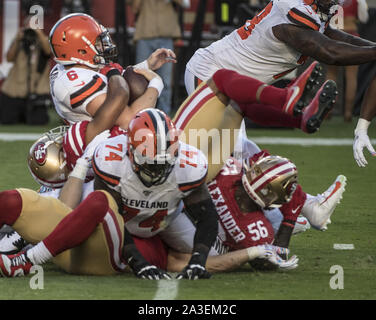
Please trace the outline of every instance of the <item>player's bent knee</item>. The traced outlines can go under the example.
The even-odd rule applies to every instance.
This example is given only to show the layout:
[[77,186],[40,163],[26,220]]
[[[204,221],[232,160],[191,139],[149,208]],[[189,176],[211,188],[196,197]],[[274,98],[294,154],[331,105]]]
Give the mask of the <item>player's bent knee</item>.
[[10,190],[6,191],[0,192],[0,228],[4,224],[13,225],[20,214],[22,209],[22,198],[20,194],[17,190]]

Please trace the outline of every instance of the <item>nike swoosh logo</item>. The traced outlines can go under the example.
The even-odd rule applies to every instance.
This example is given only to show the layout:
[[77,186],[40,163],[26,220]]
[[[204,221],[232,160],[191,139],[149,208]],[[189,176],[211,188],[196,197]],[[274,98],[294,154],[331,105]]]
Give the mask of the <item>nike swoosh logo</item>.
[[299,206],[293,210],[292,211],[293,214],[297,214],[296,213],[301,207],[301,205]]
[[285,112],[289,112],[287,111],[289,110],[291,105],[300,92],[300,88],[295,86],[294,91],[289,101],[286,106],[285,111]]
[[85,83],[83,80],[80,84],[73,86],[76,87],[77,87],[85,85]]
[[320,205],[324,203],[331,197],[341,188],[341,183],[338,181],[337,180],[335,187],[331,193]]

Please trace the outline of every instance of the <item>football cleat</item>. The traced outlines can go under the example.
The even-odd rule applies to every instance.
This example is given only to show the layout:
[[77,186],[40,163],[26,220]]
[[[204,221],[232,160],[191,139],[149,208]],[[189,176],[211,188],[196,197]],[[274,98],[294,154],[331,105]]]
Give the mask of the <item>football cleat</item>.
[[8,255],[0,254],[0,274],[4,277],[13,277],[24,276],[30,273],[30,270],[33,265],[27,256],[26,251],[21,252],[13,255]]
[[14,254],[22,250],[27,244],[23,238],[16,232],[15,231],[11,231],[11,232],[5,234],[3,238],[0,241],[0,254],[5,254],[9,255],[10,254]]
[[322,67],[316,60],[286,89],[288,90],[287,97],[287,101],[283,108],[284,112],[294,116],[297,116],[301,114],[303,109],[308,103],[307,99],[315,92],[316,87],[319,83],[318,79],[322,74]]
[[346,186],[346,177],[342,175],[339,175],[334,182],[325,192],[314,197],[307,199],[302,209],[301,213],[306,217],[313,228],[323,231],[327,230],[327,225],[331,223],[330,218],[336,207],[339,204]]
[[332,80],[327,80],[322,86],[316,95],[308,106],[303,110],[303,114],[301,122],[301,128],[304,132],[309,133],[313,133],[317,131],[320,127],[322,122],[326,116],[333,108],[337,98],[338,92],[336,83]]
[[298,216],[298,217],[295,224],[292,234],[295,235],[306,231],[310,229],[310,224],[307,218],[306,218],[302,216]]

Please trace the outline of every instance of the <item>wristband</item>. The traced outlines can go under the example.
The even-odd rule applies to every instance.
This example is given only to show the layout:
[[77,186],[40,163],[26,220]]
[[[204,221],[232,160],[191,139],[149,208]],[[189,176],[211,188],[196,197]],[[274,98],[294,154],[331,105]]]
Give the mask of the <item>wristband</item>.
[[164,86],[163,82],[160,77],[154,77],[149,83],[148,88],[155,88],[158,92],[158,97],[160,96],[162,91],[164,87]]
[[133,68],[145,69],[149,70],[149,68],[147,60],[145,60],[133,66]]
[[255,259],[259,257],[261,257],[259,256],[263,253],[261,253],[259,248],[257,247],[259,246],[253,246],[255,247],[250,247],[246,249],[247,251],[248,256],[249,260],[250,261]]
[[109,80],[112,76],[118,75],[121,75],[120,71],[118,69],[114,68],[107,72],[106,76]]
[[89,166],[89,163],[84,159],[79,158],[77,161],[75,166],[71,173],[70,172],[69,177],[74,177],[81,180],[85,180]]
[[360,118],[359,117],[357,125],[355,129],[355,133],[359,131],[363,131],[362,130],[366,132],[368,131],[368,128],[371,122],[367,120]]

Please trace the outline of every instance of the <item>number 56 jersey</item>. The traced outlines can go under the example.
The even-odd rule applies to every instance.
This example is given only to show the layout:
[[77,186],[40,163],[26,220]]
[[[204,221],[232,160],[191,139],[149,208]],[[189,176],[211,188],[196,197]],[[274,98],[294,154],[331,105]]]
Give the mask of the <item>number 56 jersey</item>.
[[123,215],[124,221],[128,231],[133,235],[144,238],[152,237],[154,235],[165,229],[176,216],[181,213],[183,206],[182,200],[198,187],[205,183],[208,167],[207,160],[204,154],[196,148],[179,141],[179,154],[174,167],[164,184],[147,187],[144,185],[133,170],[132,165],[127,154],[127,135],[121,135],[107,140],[100,144],[95,151],[93,158],[93,168],[97,178],[100,178],[109,187],[121,195],[123,208],[119,208],[119,213]]

